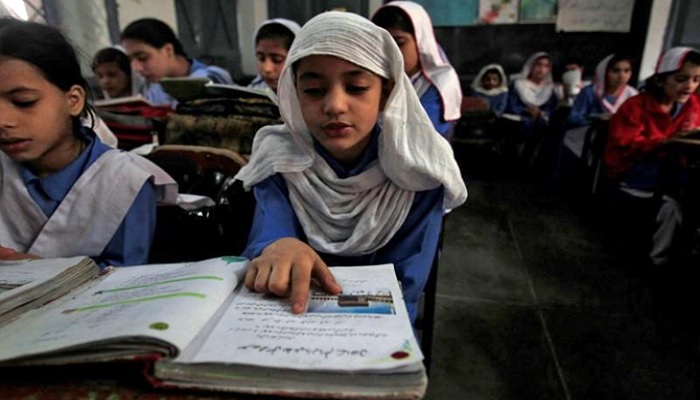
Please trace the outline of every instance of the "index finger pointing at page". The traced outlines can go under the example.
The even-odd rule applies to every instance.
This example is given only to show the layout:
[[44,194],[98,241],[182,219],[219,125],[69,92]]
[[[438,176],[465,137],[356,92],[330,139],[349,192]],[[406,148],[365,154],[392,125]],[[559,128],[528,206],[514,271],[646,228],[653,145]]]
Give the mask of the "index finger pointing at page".
[[292,269],[292,279],[291,297],[292,313],[297,314],[303,313],[305,310],[307,305],[311,279],[311,269],[298,267]]

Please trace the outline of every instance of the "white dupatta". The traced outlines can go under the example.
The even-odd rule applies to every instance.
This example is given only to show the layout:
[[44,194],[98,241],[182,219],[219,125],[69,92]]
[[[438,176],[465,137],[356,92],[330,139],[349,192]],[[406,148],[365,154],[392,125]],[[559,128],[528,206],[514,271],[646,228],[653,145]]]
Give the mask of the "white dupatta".
[[[306,23],[292,45],[281,76],[278,89],[280,111],[285,124],[262,128],[255,136],[250,162],[237,175],[247,189],[277,173],[281,173],[287,183],[291,203],[311,246],[318,251],[341,255],[357,255],[375,252],[389,242],[404,222],[413,202],[415,192],[445,187],[444,208],[453,208],[463,203],[468,194],[449,143],[437,133],[404,72],[401,53],[389,33],[359,15],[341,12],[326,12],[315,17]],[[348,61],[384,78],[392,79],[395,84],[380,115],[382,131],[379,137],[379,159],[358,175],[345,179],[338,178],[326,161],[315,152],[311,135],[305,123],[296,91],[292,65],[296,62],[311,55],[329,55]]]
[[533,67],[536,61],[541,58],[551,58],[547,52],[539,52],[530,56],[523,66],[520,76],[514,83],[514,87],[523,103],[531,107],[539,107],[546,103],[551,97],[554,92],[555,88],[551,72],[539,83],[535,83],[529,79]]
[[596,67],[593,86],[596,97],[601,104],[604,110],[613,115],[621,105],[629,98],[638,94],[637,90],[629,85],[625,85],[619,88],[617,92],[613,96],[615,100],[612,104],[606,97],[607,73],[610,60],[614,57],[613,53],[599,62]]

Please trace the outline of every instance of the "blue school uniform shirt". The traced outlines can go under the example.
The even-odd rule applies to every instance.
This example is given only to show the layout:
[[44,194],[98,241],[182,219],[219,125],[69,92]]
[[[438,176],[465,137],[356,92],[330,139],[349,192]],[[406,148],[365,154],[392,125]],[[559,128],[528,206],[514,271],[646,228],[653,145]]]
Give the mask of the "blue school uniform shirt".
[[[528,107],[521,99],[513,83],[509,88],[506,112],[518,115],[522,117],[520,125],[522,133],[526,135],[532,135],[537,127],[542,127],[547,124],[547,120],[538,119],[534,121],[525,111]],[[557,106],[559,101],[554,89],[549,99],[539,107],[546,115],[548,119]]]
[[[589,124],[588,116],[592,114],[602,114],[606,112],[597,97],[595,93],[593,85],[586,85],[576,97],[574,104],[567,119],[566,128],[574,128],[583,126]],[[615,102],[615,97],[611,95],[606,95],[606,100],[612,104]]]
[[439,91],[438,91],[436,86],[431,84],[424,94],[420,98],[420,102],[428,115],[433,125],[441,136],[446,137],[453,125],[453,121],[445,121],[443,117],[444,113],[444,109]]
[[[228,72],[220,67],[207,65],[195,59],[191,59],[189,77],[205,77],[211,79],[213,83],[226,84],[232,84],[233,82]],[[169,104],[175,107],[177,103],[163,88],[159,83],[151,83],[148,88],[146,95],[147,100],[153,104],[160,105]]]
[[507,91],[494,95],[488,95],[475,91],[474,90],[473,96],[486,99],[489,103],[490,109],[495,115],[500,117],[505,111],[508,103],[508,93]]
[[[94,260],[103,268],[109,265],[120,266],[145,264],[148,260],[150,246],[154,235],[156,219],[156,187],[148,180],[141,189],[117,231],[100,256]],[[20,162],[20,176],[31,197],[47,217],[51,216],[80,176],[104,153],[112,149],[100,141],[92,130],[86,127],[81,127],[81,133],[87,144],[85,150],[74,160],[61,170],[44,178],[40,178]]]
[[[383,247],[374,253],[358,256],[341,256],[319,253],[322,259],[330,266],[351,266],[393,263],[397,276],[401,283],[405,302],[412,321],[415,319],[419,297],[427,280],[437,248],[441,227],[443,212],[443,187],[416,193],[410,211],[403,224],[391,240]],[[260,255],[264,248],[280,238],[291,237],[307,242],[303,229],[290,203],[288,188],[282,175],[275,174],[254,186],[254,194],[257,201],[254,219],[247,247],[242,255],[251,259]],[[314,144],[318,154],[325,159],[340,178],[347,178],[359,174],[378,158],[378,142],[379,130],[376,126],[372,138],[365,152],[353,166],[342,165],[331,156],[318,144]]]

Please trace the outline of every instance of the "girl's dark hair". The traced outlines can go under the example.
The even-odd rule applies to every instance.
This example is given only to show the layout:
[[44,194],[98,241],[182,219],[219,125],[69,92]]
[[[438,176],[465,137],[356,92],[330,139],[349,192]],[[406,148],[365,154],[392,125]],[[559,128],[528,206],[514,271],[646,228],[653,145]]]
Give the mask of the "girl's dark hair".
[[608,63],[606,69],[606,73],[610,71],[615,65],[616,64],[623,61],[626,61],[630,63],[630,65],[633,65],[635,60],[634,59],[630,54],[624,53],[615,53]]
[[496,68],[491,68],[484,72],[484,73],[482,76],[484,77],[490,74],[494,74],[498,75],[499,79],[502,80],[502,77],[500,71]]
[[281,39],[286,50],[289,50],[295,37],[295,35],[290,29],[283,25],[278,23],[270,23],[261,27],[257,33],[255,37],[255,43],[257,44],[260,40],[269,39]]
[[379,9],[372,18],[372,22],[378,26],[385,29],[398,29],[409,33],[415,36],[415,32],[413,24],[409,16],[401,8],[393,6],[386,6]]
[[[646,79],[644,86],[641,90],[648,93],[658,101],[663,101],[665,96],[664,87],[663,87],[667,79],[679,70],[673,71],[662,73],[657,73]],[[691,51],[685,55],[681,68],[687,63],[691,63],[700,66],[700,52],[695,51]]]
[[187,58],[187,56],[181,43],[171,28],[165,23],[157,19],[151,18],[143,18],[135,21],[129,24],[122,32],[120,36],[122,40],[128,39],[141,41],[151,46],[159,49],[169,43],[173,45],[174,50],[176,54]]
[[101,64],[115,62],[122,71],[130,78],[131,76],[131,70],[130,61],[127,55],[123,52],[115,48],[110,47],[99,50],[95,55],[91,66],[93,71],[95,70],[97,66]]
[[89,103],[90,93],[89,86],[82,74],[75,50],[69,42],[59,30],[51,26],[33,22],[21,21],[10,18],[0,18],[0,57],[5,57],[17,59],[32,65],[37,68],[47,81],[66,93],[73,85],[78,85],[84,89],[86,98],[84,107],[80,115],[73,118],[73,129],[77,131],[81,127],[80,116],[93,118],[93,111]]

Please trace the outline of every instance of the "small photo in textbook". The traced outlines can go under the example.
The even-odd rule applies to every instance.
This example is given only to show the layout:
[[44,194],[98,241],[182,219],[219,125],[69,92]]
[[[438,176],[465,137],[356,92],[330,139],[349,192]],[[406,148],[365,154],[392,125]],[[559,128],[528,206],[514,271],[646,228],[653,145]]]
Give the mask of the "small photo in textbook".
[[395,309],[390,289],[380,290],[382,289],[371,292],[362,291],[354,292],[345,292],[339,295],[330,295],[322,291],[312,290],[307,309],[307,313],[328,313],[351,314],[382,314],[391,315],[395,314]]

